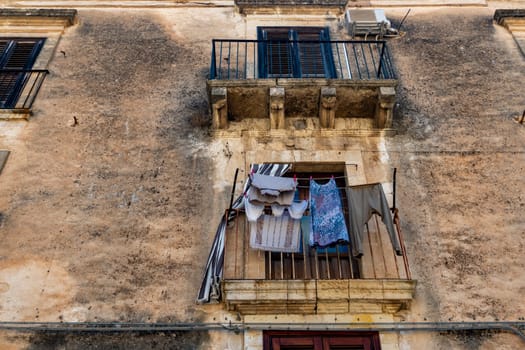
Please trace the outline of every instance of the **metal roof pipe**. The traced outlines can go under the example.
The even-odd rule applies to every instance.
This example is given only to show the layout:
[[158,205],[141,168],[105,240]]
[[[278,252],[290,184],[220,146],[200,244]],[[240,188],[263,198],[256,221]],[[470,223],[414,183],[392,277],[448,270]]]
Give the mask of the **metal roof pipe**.
[[483,330],[494,330],[508,332],[516,335],[525,342],[525,321],[495,321],[493,322],[412,322],[360,323],[245,323],[241,322],[217,323],[135,323],[109,322],[0,322],[0,330],[8,330],[24,332],[54,332],[77,333],[92,332],[96,333],[105,332],[154,332],[224,330],[239,332],[250,329],[263,330],[341,330],[364,331],[393,332],[409,332],[413,331],[440,332],[448,331],[455,332]]

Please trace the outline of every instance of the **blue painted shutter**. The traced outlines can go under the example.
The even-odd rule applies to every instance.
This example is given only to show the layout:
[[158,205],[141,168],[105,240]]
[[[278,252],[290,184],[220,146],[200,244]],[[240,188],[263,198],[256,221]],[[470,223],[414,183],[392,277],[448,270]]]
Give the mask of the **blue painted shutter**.
[[31,69],[43,45],[44,39],[0,39],[0,108],[14,108],[19,96],[28,77],[28,73],[23,71]]
[[258,27],[258,40],[263,40],[259,45],[259,78],[278,77],[292,77],[299,78],[303,77],[320,78],[336,78],[334,63],[330,43],[325,41],[330,41],[329,28],[309,27]]

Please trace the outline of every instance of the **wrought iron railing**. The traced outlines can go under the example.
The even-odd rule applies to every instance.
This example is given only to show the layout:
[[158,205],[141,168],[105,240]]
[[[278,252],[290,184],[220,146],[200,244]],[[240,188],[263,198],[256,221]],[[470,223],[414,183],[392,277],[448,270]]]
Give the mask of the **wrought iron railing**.
[[316,78],[358,80],[373,80],[396,79],[395,73],[389,51],[385,41],[315,41],[285,40],[281,41],[271,40],[253,40],[213,39],[212,44],[212,53],[210,71],[210,79],[227,80],[239,80],[273,78]]
[[48,72],[47,70],[32,70],[10,69],[2,69],[0,72],[0,109],[17,109],[26,110],[30,109],[37,94]]
[[[226,272],[224,278],[228,280],[261,279],[250,276],[248,271],[264,269],[265,280],[304,280],[319,279],[323,280],[352,279],[397,279],[408,280],[412,279],[397,209],[394,209],[393,220],[396,235],[401,245],[402,256],[398,256],[388,241],[388,236],[376,213],[365,227],[365,235],[363,243],[363,249],[366,256],[357,259],[351,255],[351,244],[343,244],[328,248],[318,248],[308,247],[308,238],[302,237],[301,252],[293,253],[260,252],[265,256],[259,258],[265,262],[256,259],[248,253],[249,231],[243,211],[237,210],[237,217],[227,226],[225,262],[233,266],[226,266]],[[257,266],[244,266],[247,264],[256,264]]]

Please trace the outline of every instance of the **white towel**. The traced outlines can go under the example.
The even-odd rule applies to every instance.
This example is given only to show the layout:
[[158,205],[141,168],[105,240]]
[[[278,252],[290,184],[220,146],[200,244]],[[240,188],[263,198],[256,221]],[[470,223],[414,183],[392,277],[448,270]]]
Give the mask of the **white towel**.
[[271,205],[272,211],[272,215],[278,217],[282,216],[285,210],[286,209],[287,209],[290,216],[294,219],[301,219],[304,213],[308,206],[308,202],[305,200],[303,200],[299,202],[293,202],[290,206],[286,206],[277,204],[273,204]]
[[308,201],[304,200],[301,201],[292,203],[288,208],[289,213],[292,218],[295,219],[301,219],[304,213],[308,206]]
[[245,212],[247,219],[250,222],[256,222],[259,217],[263,214],[264,208],[264,204],[251,203],[246,195],[244,198],[244,202]]

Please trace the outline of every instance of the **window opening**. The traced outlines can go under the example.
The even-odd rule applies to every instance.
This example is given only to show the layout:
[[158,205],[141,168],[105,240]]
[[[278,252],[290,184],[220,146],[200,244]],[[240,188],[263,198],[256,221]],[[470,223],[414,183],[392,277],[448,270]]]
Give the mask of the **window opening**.
[[4,39],[0,38],[0,108],[14,108],[27,82],[30,78],[30,71],[43,45],[45,39],[27,39],[23,38],[17,39]]
[[[359,265],[359,261],[351,254],[352,250],[351,243],[343,244],[338,244],[323,248],[309,246],[308,238],[301,234],[301,248],[299,253],[265,252],[266,278],[271,280],[290,279],[304,280],[305,279],[345,279],[360,278]],[[347,226],[350,227],[348,221],[348,205],[345,188],[347,186],[345,176],[343,172],[335,172],[331,173],[317,172],[311,173],[306,172],[302,173],[296,173],[298,194],[299,200],[308,200],[309,196],[310,177],[320,184],[326,184],[333,176],[339,190],[343,212]],[[287,173],[285,177],[293,177],[294,173]],[[310,215],[309,210],[304,215]]]
[[299,78],[303,77],[336,78],[335,67],[330,42],[329,28],[317,27],[258,27],[258,40],[260,41],[258,46],[259,64],[259,78],[282,77]]

